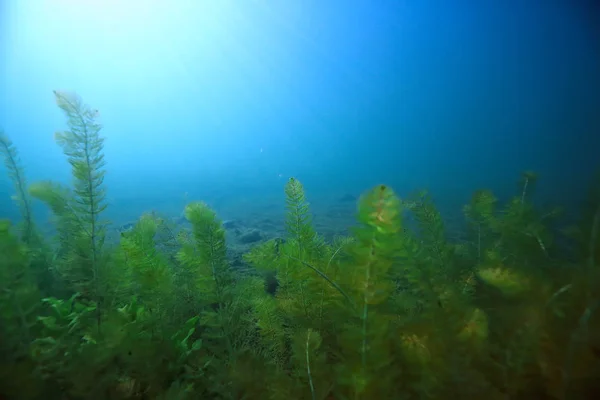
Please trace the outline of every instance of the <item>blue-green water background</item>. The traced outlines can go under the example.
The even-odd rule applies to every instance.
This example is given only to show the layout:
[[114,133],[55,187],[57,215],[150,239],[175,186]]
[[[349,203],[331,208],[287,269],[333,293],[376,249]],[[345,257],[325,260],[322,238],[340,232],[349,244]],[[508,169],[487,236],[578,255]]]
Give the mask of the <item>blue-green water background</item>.
[[[592,1],[432,1],[375,0],[231,1],[4,0],[0,10],[0,124],[18,148],[30,182],[47,178],[69,183],[69,166],[53,139],[53,132],[65,128],[65,119],[53,101],[52,89],[74,90],[100,112],[106,142],[108,217],[120,225],[151,209],[178,216],[187,200],[205,200],[225,218],[278,218],[283,212],[283,185],[290,175],[301,179],[319,220],[336,215],[346,219],[352,207],[336,210],[335,206],[345,194],[356,195],[378,183],[388,183],[402,196],[418,189],[430,189],[442,211],[454,219],[475,188],[492,188],[503,198],[514,193],[521,170],[535,170],[540,176],[538,199],[542,202],[577,206],[600,158],[600,16]],[[17,218],[17,209],[11,202],[12,189],[4,173],[0,174],[0,214]],[[48,213],[39,205],[38,218],[45,219]]]

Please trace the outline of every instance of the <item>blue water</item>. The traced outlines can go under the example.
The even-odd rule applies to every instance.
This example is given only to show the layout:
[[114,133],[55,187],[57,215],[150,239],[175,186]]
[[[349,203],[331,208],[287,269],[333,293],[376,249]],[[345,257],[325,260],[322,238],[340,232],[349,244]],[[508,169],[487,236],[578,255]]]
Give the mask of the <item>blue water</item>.
[[[54,132],[65,128],[65,118],[54,103],[52,89],[73,90],[101,113],[107,167],[108,217],[118,225],[130,221],[149,209],[177,217],[188,200],[205,200],[225,219],[243,219],[255,224],[283,217],[283,185],[291,175],[303,181],[318,224],[345,224],[353,212],[353,201],[343,202],[378,183],[390,184],[402,197],[418,189],[428,189],[449,219],[456,218],[473,190],[484,187],[494,189],[501,198],[514,194],[521,171],[530,169],[539,173],[539,202],[577,206],[600,159],[600,32],[597,9],[591,1],[378,1],[374,0],[232,1],[6,0],[0,3],[0,125],[18,148],[30,182],[45,179],[70,182],[70,166],[53,139]],[[0,170],[0,215],[17,219],[18,211],[10,199],[13,189]],[[39,204],[38,219],[47,218],[47,211]]]

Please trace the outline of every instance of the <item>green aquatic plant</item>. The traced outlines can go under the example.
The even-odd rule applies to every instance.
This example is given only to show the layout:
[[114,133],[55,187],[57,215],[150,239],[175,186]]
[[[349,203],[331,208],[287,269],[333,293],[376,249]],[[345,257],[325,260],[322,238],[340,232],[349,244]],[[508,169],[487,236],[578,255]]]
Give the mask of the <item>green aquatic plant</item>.
[[[475,300],[486,313],[489,321],[489,352],[490,366],[498,369],[500,379],[494,383],[512,396],[526,390],[543,392],[556,398],[568,398],[567,392],[584,389],[587,385],[580,380],[569,390],[564,389],[569,383],[585,376],[594,368],[589,346],[595,346],[585,339],[585,345],[580,346],[581,319],[577,320],[577,315],[583,316],[590,303],[588,296],[595,291],[586,283],[581,263],[572,264],[568,257],[558,258],[561,254],[554,244],[552,227],[558,214],[557,208],[543,211],[534,205],[533,189],[534,175],[525,172],[517,193],[503,205],[488,191],[480,191],[474,195],[471,204],[465,207],[470,245],[464,246],[477,269],[478,288]],[[594,331],[598,327],[591,324],[590,329]],[[530,378],[537,377],[537,383]]]
[[[546,251],[551,251],[551,240],[542,240],[548,244],[545,251],[533,233],[549,238],[545,227],[550,217],[533,209],[527,195],[524,203],[511,202],[503,209],[497,207],[497,200],[490,192],[479,191],[465,210],[470,236],[458,243],[452,243],[446,235],[442,217],[427,194],[421,193],[409,201],[401,201],[385,186],[378,187],[361,198],[358,207],[359,224],[352,237],[337,248],[320,240],[309,225],[308,207],[296,207],[294,199],[304,199],[299,182],[291,180],[287,187],[288,219],[292,224],[285,239],[268,241],[252,249],[245,259],[261,271],[274,271],[279,284],[273,298],[265,293],[254,297],[254,312],[262,343],[258,357],[265,357],[269,375],[273,377],[272,396],[277,398],[303,392],[308,399],[330,395],[341,398],[393,398],[407,393],[435,398],[449,392],[462,399],[484,393],[500,398],[502,392],[519,393],[532,384],[523,374],[537,373],[550,337],[560,343],[561,335],[553,337],[554,321],[546,316],[545,306],[555,282],[532,269],[536,264],[548,271],[552,266]],[[520,307],[508,300],[488,296],[491,288],[497,289],[503,297],[521,299]],[[414,220],[414,229],[407,229],[402,223],[402,214]],[[327,324],[319,324],[318,315],[327,315]],[[504,302],[490,304],[491,299]],[[539,265],[542,260],[551,265]]]
[[4,394],[16,398],[35,398],[43,388],[29,372],[34,367],[29,356],[29,345],[38,333],[36,326],[36,321],[40,311],[41,294],[32,271],[31,256],[26,245],[17,238],[11,231],[11,224],[6,220],[0,220],[0,361],[0,388],[3,388]]
[[18,151],[12,142],[4,132],[0,130],[0,153],[4,159],[4,163],[8,172],[8,175],[15,189],[15,194],[13,198],[19,208],[22,220],[22,240],[26,243],[30,243],[37,238],[32,210],[31,200],[27,190],[27,184],[24,169],[21,163]]
[[[313,398],[325,396],[329,393],[342,398],[391,398],[400,390],[394,382],[400,377],[399,352],[417,352],[419,348],[409,345],[419,338],[410,332],[417,320],[398,313],[416,309],[414,304],[435,298],[427,303],[430,310],[439,310],[440,298],[453,286],[451,282],[444,283],[444,275],[434,282],[435,274],[439,268],[425,257],[432,257],[442,264],[450,259],[441,249],[446,247],[436,212],[431,205],[414,207],[413,211],[420,214],[421,226],[431,230],[419,240],[405,233],[401,223],[402,203],[390,188],[382,185],[365,194],[358,203],[358,226],[351,237],[328,244],[318,237],[310,224],[302,186],[297,180],[291,179],[286,186],[288,237],[283,241],[273,240],[255,247],[245,258],[260,270],[274,270],[279,284],[274,298],[264,295],[256,297],[255,311],[257,322],[269,360],[272,376],[276,376],[277,397],[302,392]],[[485,336],[485,317],[480,310],[471,308],[461,314],[457,321],[484,326],[474,333]],[[436,316],[444,316],[444,312],[420,314],[421,324]],[[397,347],[397,331],[403,331],[404,351]],[[299,377],[300,382],[289,382],[288,376]],[[323,361],[332,357],[339,361],[333,364]],[[468,335],[464,329],[454,334]],[[408,257],[423,257],[419,262]],[[327,315],[325,324],[320,318]]]
[[[524,172],[515,195],[503,204],[491,191],[478,190],[464,208],[465,228],[463,237],[448,236],[443,217],[426,191],[402,200],[387,186],[380,184],[359,198],[355,225],[349,236],[327,241],[315,229],[305,189],[299,180],[291,179],[284,185],[286,237],[265,241],[252,248],[244,257],[252,267],[239,274],[229,264],[225,229],[215,212],[202,202],[189,203],[183,212],[191,227],[175,227],[153,213],[143,215],[131,230],[122,233],[114,247],[105,243],[103,146],[96,114],[76,96],[56,92],[57,102],[68,118],[69,131],[56,136],[72,168],[73,187],[44,182],[31,185],[27,194],[17,149],[4,137],[0,143],[24,221],[18,226],[0,221],[0,356],[0,393],[11,398],[131,399],[256,398],[284,399],[519,398],[589,399],[600,374],[600,331],[598,277],[599,203],[594,191],[572,239],[578,250],[565,256],[554,241],[556,209],[543,210],[535,205],[536,174]],[[34,233],[29,193],[49,205],[56,224],[55,242],[48,248],[25,228],[30,221]],[[43,265],[63,279],[65,287],[51,285],[43,290],[33,275]]]
[[130,232],[121,235],[119,254],[122,262],[119,266],[121,281],[125,277],[122,287],[131,296],[136,296],[137,300],[158,318],[168,318],[172,314],[175,290],[173,269],[166,256],[157,247],[156,239],[160,222],[152,214],[144,214]]
[[396,374],[389,369],[392,363],[392,355],[389,351],[390,340],[389,317],[383,307],[391,295],[395,286],[392,280],[392,269],[396,258],[400,255],[399,233],[402,227],[400,218],[401,210],[400,201],[389,187],[381,185],[366,193],[359,201],[358,210],[358,220],[360,224],[355,230],[354,235],[355,240],[349,247],[350,259],[341,278],[346,284],[357,307],[357,315],[347,323],[344,330],[340,333],[340,341],[346,360],[340,367],[340,377],[345,384],[351,387],[350,391],[353,398],[376,398],[387,395]]
[[52,210],[57,220],[59,232],[59,246],[56,256],[57,260],[55,264],[56,269],[62,277],[73,289],[98,302],[102,296],[102,270],[106,265],[103,248],[107,223],[100,218],[106,207],[104,186],[104,170],[103,139],[100,135],[101,126],[97,120],[98,112],[85,104],[77,95],[64,92],[54,91],[57,104],[66,116],[69,130],[56,133],[55,138],[69,161],[73,178],[73,189],[67,188],[54,183],[44,182],[32,185],[29,191],[33,196],[45,202]]
[[251,282],[243,282],[236,280],[227,260],[225,236],[225,231],[215,212],[202,202],[195,202],[187,205],[183,214],[192,226],[190,236],[181,236],[181,247],[176,256],[185,277],[192,282],[187,288],[195,293],[196,307],[195,311],[199,317],[205,349],[210,360],[209,369],[214,377],[221,377],[205,384],[210,392],[219,393],[228,398],[237,398],[239,389],[233,376],[240,372],[236,360],[247,348],[247,344],[250,334],[250,328],[244,319],[251,306],[250,296]]
[[421,306],[436,312],[443,308],[445,313],[454,306],[461,307],[460,302],[470,302],[469,295],[472,291],[474,268],[459,257],[457,247],[448,240],[442,216],[435,206],[431,198],[426,192],[421,192],[409,201],[405,201],[407,211],[415,222],[415,230],[403,230],[402,234],[405,251],[401,275],[400,279],[408,281],[409,285],[420,300]]
[[288,324],[294,324],[311,326],[312,322],[324,323],[323,312],[329,302],[340,296],[339,291],[332,285],[330,277],[335,277],[335,265],[327,261],[331,258],[332,250],[314,230],[311,223],[310,210],[306,201],[303,187],[298,180],[291,178],[285,186],[286,206],[287,204],[286,223],[287,236],[284,241],[280,240],[270,240],[254,248],[244,258],[262,272],[275,272],[277,281],[277,293],[278,305],[281,312],[288,316]]
[[220,307],[228,295],[227,290],[232,280],[231,274],[228,268],[226,257],[225,232],[215,213],[204,203],[192,203],[185,207],[185,217],[192,225],[192,234],[190,240],[182,242],[182,246],[177,256],[182,265],[194,272],[196,287],[206,301],[215,303]]
[[337,329],[342,322],[330,319],[332,310],[342,310],[350,304],[351,300],[336,281],[340,259],[349,241],[337,240],[335,250],[319,237],[312,226],[310,212],[302,184],[292,177],[287,183],[284,191],[287,205],[286,222],[287,238],[270,240],[255,247],[245,256],[246,261],[263,273],[274,273],[278,284],[274,296],[265,292],[263,284],[256,284],[252,302],[252,312],[260,338],[260,345],[255,350],[255,357],[262,359],[272,382],[268,391],[273,398],[284,398],[304,393],[310,397],[323,397],[331,388],[326,382],[331,380],[333,372],[324,359]]
[[589,271],[597,269],[600,262],[600,170],[594,176],[591,182],[587,195],[582,203],[581,211],[577,224],[566,229],[567,235],[573,240],[575,257],[587,259],[587,267]]
[[36,226],[34,215],[32,209],[32,200],[27,188],[27,182],[24,168],[21,161],[18,150],[9,138],[0,130],[0,154],[3,156],[8,174],[15,190],[15,194],[12,198],[18,206],[20,211],[21,220],[15,227],[19,232],[21,239],[30,255],[30,270],[34,279],[35,279],[43,292],[50,292],[54,284],[54,280],[50,270],[51,264],[49,248],[43,239]]
[[[2,309],[3,329],[17,329],[14,333],[8,335],[23,342],[21,344],[25,349],[32,337],[30,332],[32,325],[30,315],[36,312],[36,303],[40,300],[38,291],[30,272],[30,260],[26,246],[17,240],[10,231],[10,223],[5,220],[0,220],[0,254],[2,254],[0,269],[0,280],[1,284],[0,291]],[[22,352],[22,348],[16,352]]]
[[287,211],[286,216],[286,229],[289,237],[294,239],[297,243],[297,248],[298,256],[301,257],[306,253],[317,251],[320,243],[317,239],[317,235],[312,225],[312,219],[309,210],[309,205],[306,199],[303,186],[296,178],[290,178],[285,186],[285,195]]

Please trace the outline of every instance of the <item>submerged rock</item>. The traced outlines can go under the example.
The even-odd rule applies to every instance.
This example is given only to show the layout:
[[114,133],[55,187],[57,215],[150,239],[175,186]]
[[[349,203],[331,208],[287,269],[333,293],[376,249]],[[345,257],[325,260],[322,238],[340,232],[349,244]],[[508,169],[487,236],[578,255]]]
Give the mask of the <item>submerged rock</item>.
[[226,229],[234,229],[239,228],[240,225],[238,221],[236,220],[225,220],[224,222],[223,220],[222,226]]
[[248,244],[258,242],[262,240],[263,239],[263,235],[260,230],[253,229],[242,234],[238,237],[238,241],[243,244]]
[[129,222],[122,225],[120,225],[117,229],[121,234],[126,233],[132,231],[135,226],[136,223],[134,222]]

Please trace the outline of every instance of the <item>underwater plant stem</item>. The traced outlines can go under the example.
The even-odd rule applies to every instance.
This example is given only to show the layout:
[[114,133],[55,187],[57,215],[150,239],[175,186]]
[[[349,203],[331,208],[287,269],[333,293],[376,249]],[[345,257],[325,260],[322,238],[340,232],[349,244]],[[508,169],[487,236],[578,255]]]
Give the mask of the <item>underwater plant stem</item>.
[[[324,287],[321,291],[320,307],[319,316],[319,325],[321,326],[323,319],[323,308],[325,296],[325,289]],[[332,261],[341,249],[342,249],[343,245],[340,245],[331,256],[329,259],[327,266],[325,269],[324,273],[325,275],[328,271]]]
[[310,367],[309,344],[311,332],[311,329],[308,329],[306,343],[306,353],[307,373],[311,392],[312,400],[315,400],[316,398],[315,390]]
[[523,203],[524,205],[526,193],[528,185],[529,179],[530,178],[525,178],[524,184],[522,192],[521,201],[522,205]]
[[[361,368],[364,375],[366,370],[367,358],[367,330],[368,326],[367,325],[369,308],[368,307],[369,305],[366,291],[368,290],[371,279],[371,260],[369,260],[365,269],[365,292],[363,295],[362,327],[361,362]],[[371,256],[373,256],[373,249],[370,249]]]
[[569,342],[565,364],[566,364],[563,370],[563,399],[567,399],[570,385],[571,372],[573,365],[573,361],[575,354],[576,345],[588,339],[588,323],[591,317],[597,308],[600,307],[600,299],[586,308],[580,318],[578,325],[572,334]]
[[595,258],[595,250],[594,248],[596,243],[598,232],[598,225],[600,225],[600,206],[598,206],[594,215],[590,237],[589,249],[590,255],[589,259],[590,267],[591,271],[595,266],[596,261]]
[[[233,350],[233,346],[231,342],[230,331],[229,326],[229,321],[226,322],[223,314],[224,310],[230,311],[228,309],[223,307],[224,300],[223,290],[214,261],[211,264],[212,276],[215,286],[217,297],[218,305],[218,309],[217,314],[220,326],[222,331],[225,338],[225,341],[229,355],[233,358],[235,355]],[[213,260],[215,256],[212,246],[211,249]]]
[[361,366],[364,374],[366,368],[367,356],[367,330],[368,308],[368,304],[365,299],[363,307],[362,320],[362,333],[361,356]]
[[97,240],[96,223],[97,215],[96,206],[97,206],[94,194],[92,171],[92,161],[90,160],[89,137],[87,126],[82,116],[80,117],[84,127],[84,150],[87,169],[87,191],[89,196],[90,202],[89,208],[90,212],[90,219],[91,227],[90,238],[92,249],[92,275],[95,300],[98,306],[96,308],[96,316],[98,329],[100,332],[101,319],[99,303],[99,290],[97,264]]
[[23,183],[23,178],[21,175],[21,171],[17,162],[14,156],[14,146],[11,152],[10,142],[1,139],[0,142],[4,148],[3,152],[8,159],[15,177],[15,185],[24,208],[23,216],[26,222],[25,235],[26,242],[28,243],[31,238],[32,228],[32,220],[30,206],[28,199],[26,195]]
[[25,314],[20,302],[18,300],[16,295],[14,291],[7,289],[2,290],[11,297],[12,301],[16,308],[18,317],[22,327],[22,333],[24,342],[28,344],[31,343],[30,335],[30,331],[26,319]]
[[478,253],[477,260],[479,264],[481,261],[481,225],[482,224],[478,223],[478,250],[477,248]]
[[546,307],[547,307],[558,297],[562,294],[567,292],[568,291],[572,288],[573,284],[572,283],[562,287],[554,293],[546,303]]
[[354,309],[356,309],[356,306],[352,300],[343,290],[338,284],[333,281],[326,275],[315,267],[309,263],[292,256],[286,255],[290,258],[300,262],[306,266],[314,271],[328,282],[347,300],[350,306]]
[[300,281],[299,285],[300,293],[304,314],[306,318],[310,319],[309,311],[305,292],[304,287],[304,283]]

